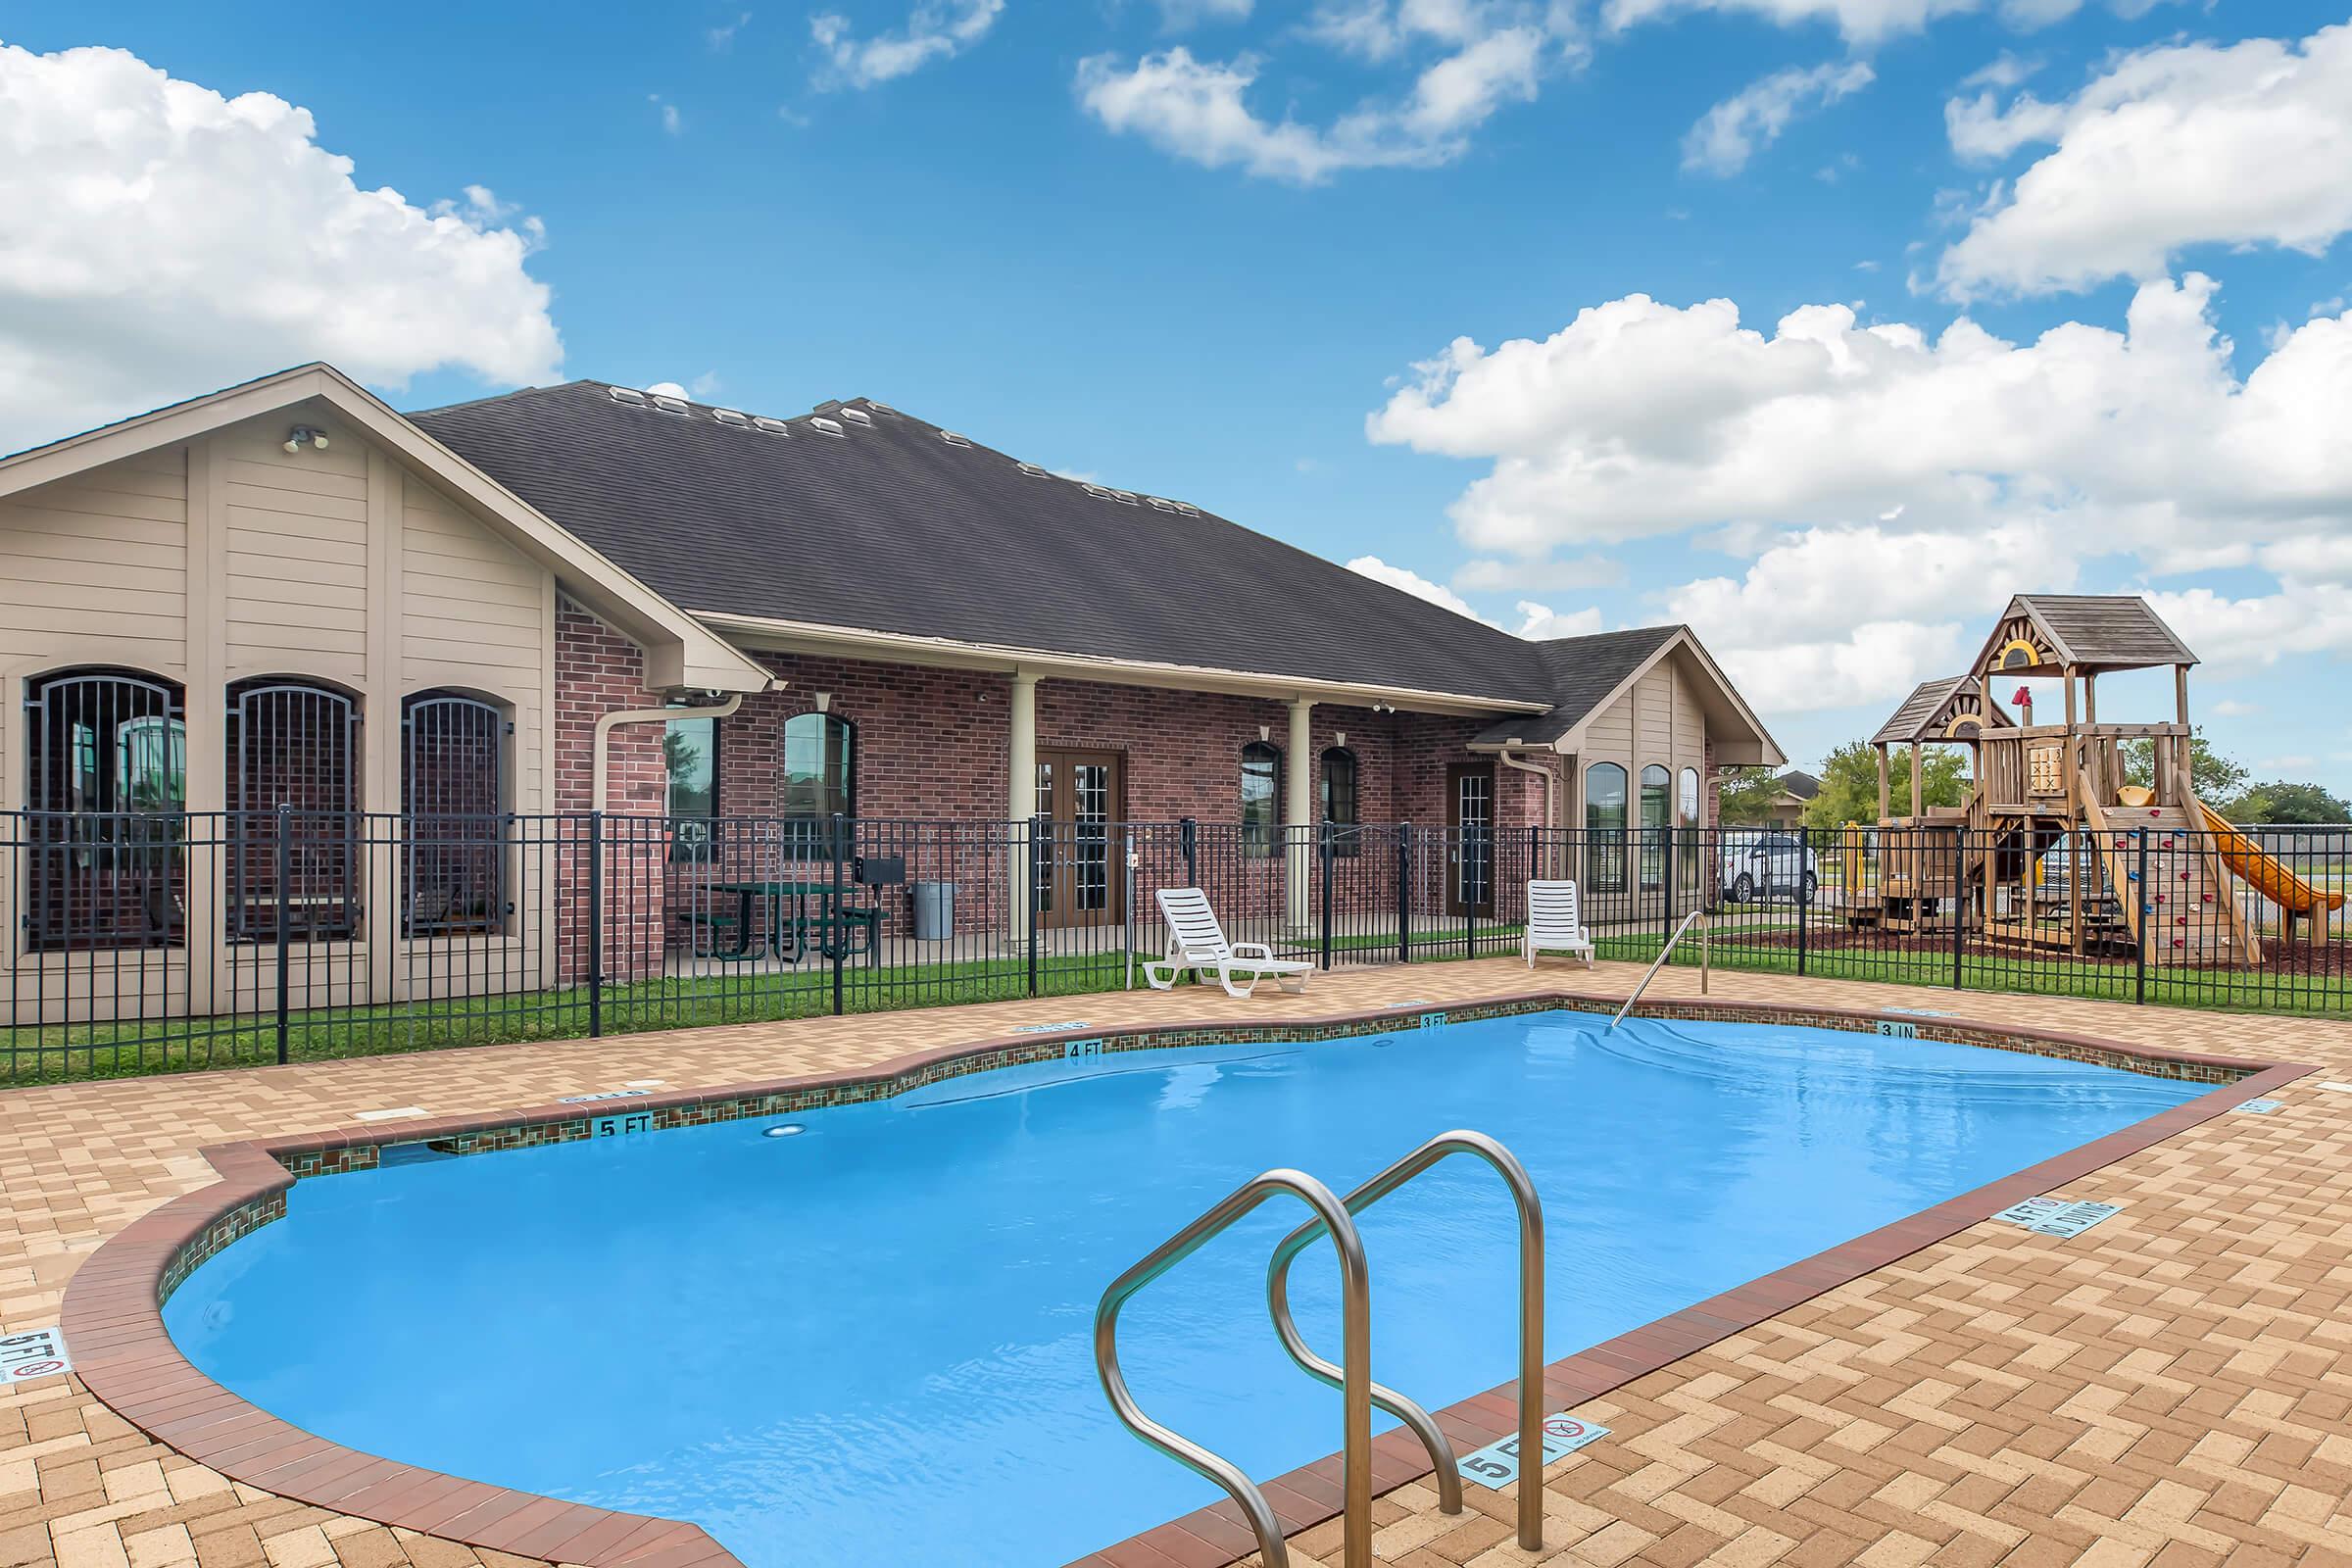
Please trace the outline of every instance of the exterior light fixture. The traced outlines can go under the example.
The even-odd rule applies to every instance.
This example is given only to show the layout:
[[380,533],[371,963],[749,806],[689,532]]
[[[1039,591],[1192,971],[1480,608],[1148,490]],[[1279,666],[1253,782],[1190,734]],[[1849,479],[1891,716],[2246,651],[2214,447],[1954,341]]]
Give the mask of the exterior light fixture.
[[291,429],[288,439],[283,444],[283,450],[290,455],[299,455],[306,446],[321,451],[329,450],[330,440],[325,432],[316,427],[305,425],[297,425]]

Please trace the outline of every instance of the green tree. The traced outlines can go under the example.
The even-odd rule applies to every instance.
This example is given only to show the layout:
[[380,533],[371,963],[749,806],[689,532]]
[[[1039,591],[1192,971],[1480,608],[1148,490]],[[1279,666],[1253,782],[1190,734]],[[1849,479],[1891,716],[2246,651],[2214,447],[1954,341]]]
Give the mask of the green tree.
[[1766,822],[1771,808],[1782,793],[1778,775],[1767,767],[1733,769],[1724,775],[1719,786],[1719,820],[1726,825],[1754,825]]
[[[2237,796],[2249,777],[2245,767],[2213,750],[2200,729],[2192,729],[2190,742],[2191,787],[2200,802],[2221,810]],[[2122,750],[2128,782],[2148,787],[2154,785],[2153,741],[2144,739],[2125,743]]]
[[[1821,792],[1808,806],[1803,817],[1807,826],[1824,828],[1878,820],[1877,754],[1867,742],[1857,740],[1836,747],[1824,763]],[[1923,751],[1922,785],[1923,803],[1930,807],[1957,807],[1964,803],[1968,789],[1963,753],[1956,747],[1930,747]],[[1908,815],[1910,806],[1911,756],[1907,748],[1897,748],[1889,756],[1889,808],[1896,815]]]
[[2255,785],[2221,809],[2232,821],[2252,825],[2352,824],[2352,806],[2318,784],[2283,781],[2271,781]]

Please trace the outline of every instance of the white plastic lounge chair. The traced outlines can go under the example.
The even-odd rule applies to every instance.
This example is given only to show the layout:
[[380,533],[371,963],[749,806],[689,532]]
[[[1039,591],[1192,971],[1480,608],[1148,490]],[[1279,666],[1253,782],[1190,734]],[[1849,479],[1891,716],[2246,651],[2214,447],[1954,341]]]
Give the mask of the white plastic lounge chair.
[[1155,897],[1167,928],[1166,956],[1161,961],[1143,964],[1148,983],[1152,989],[1171,990],[1181,971],[1193,968],[1202,984],[1212,975],[1233,998],[1249,998],[1261,980],[1273,977],[1286,992],[1301,993],[1314,966],[1306,961],[1278,959],[1264,943],[1229,943],[1204,892],[1197,888],[1157,890]]
[[1533,969],[1538,952],[1571,953],[1582,956],[1588,969],[1593,966],[1593,945],[1589,931],[1581,923],[1577,884],[1571,880],[1539,880],[1528,883],[1527,915],[1523,950],[1529,968]]

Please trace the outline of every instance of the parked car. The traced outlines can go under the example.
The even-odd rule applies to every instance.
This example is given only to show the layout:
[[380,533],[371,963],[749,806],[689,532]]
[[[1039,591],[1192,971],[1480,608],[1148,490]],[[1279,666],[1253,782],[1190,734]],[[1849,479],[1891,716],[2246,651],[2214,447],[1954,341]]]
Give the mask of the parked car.
[[1816,854],[1795,834],[1768,831],[1723,835],[1719,882],[1723,899],[1739,904],[1784,896],[1812,902],[1818,890],[1818,863]]

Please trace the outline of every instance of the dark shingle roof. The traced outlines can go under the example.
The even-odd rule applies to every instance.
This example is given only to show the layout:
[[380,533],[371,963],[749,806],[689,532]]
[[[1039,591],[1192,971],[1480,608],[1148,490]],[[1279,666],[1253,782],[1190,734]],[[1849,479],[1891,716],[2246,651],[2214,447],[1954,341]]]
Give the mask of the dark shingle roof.
[[2011,613],[2022,608],[2050,635],[2063,661],[2083,666],[2113,669],[2176,663],[2196,664],[2196,657],[2159,616],[2145,599],[2135,595],[2020,595],[2013,600]]
[[845,406],[872,421],[843,420],[841,404],[819,406],[847,434],[830,436],[797,416],[785,435],[716,421],[710,407],[691,404],[685,416],[615,402],[605,383],[581,381],[412,414],[417,425],[681,608],[1093,657],[1349,682],[1511,702],[1554,702],[1558,663],[1544,649],[1204,512],[1162,508],[1024,468],[989,447],[945,441],[938,426],[862,400]]
[[1796,799],[1810,801],[1818,796],[1823,782],[1816,776],[1801,770],[1791,769],[1779,775],[1777,781],[1786,792]]
[[1582,721],[1669,640],[1686,628],[1672,624],[1533,643],[1545,668],[1555,706],[1547,712],[1497,721],[1475,739],[1472,745],[1550,745]]

